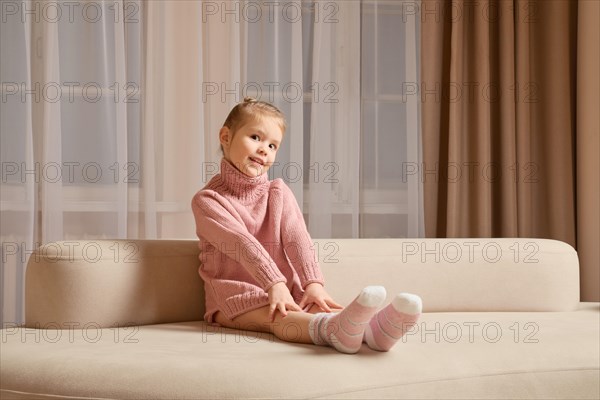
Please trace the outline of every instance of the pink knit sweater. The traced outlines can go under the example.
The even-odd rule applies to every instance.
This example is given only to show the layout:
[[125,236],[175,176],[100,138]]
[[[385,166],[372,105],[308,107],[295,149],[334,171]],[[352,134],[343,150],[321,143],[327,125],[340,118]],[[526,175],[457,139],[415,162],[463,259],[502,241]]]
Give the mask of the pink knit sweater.
[[194,196],[192,203],[200,249],[200,275],[204,281],[206,301],[205,321],[212,324],[215,312],[220,311],[230,319],[249,311],[269,304],[267,290],[277,282],[285,282],[295,301],[299,304],[307,284],[314,282],[324,283],[314,248],[300,209],[292,192],[282,179],[268,180],[267,173],[255,178],[248,177],[223,158],[221,162],[221,172],[210,180],[208,184]]

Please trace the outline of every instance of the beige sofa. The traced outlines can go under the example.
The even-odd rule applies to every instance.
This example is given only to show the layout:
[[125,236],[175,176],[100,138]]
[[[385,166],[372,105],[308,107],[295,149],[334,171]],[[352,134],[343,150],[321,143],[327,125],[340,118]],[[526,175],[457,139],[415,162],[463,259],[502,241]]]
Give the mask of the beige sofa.
[[425,311],[417,325],[388,353],[374,352],[364,345],[357,355],[340,354],[331,348],[282,342],[270,335],[210,327],[203,322],[203,286],[197,274],[198,248],[195,240],[113,240],[51,243],[38,249],[30,258],[26,276],[26,327],[7,324],[1,332],[1,399],[220,399],[243,398],[480,398],[596,399],[600,397],[600,304],[579,302],[578,257],[572,247],[558,241],[530,239],[341,239],[316,241],[315,245],[330,293],[343,304],[351,300],[365,285],[380,284],[387,288],[389,301],[394,293],[404,291],[421,295]]

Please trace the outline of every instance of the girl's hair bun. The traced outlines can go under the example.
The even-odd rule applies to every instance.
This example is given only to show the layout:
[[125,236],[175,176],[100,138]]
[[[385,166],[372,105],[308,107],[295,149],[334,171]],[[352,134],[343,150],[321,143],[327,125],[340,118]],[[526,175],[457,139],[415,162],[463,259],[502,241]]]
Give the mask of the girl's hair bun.
[[267,116],[276,118],[278,124],[281,129],[282,134],[285,133],[287,126],[284,114],[275,106],[267,102],[259,100],[253,97],[245,96],[243,101],[234,106],[227,117],[223,125],[235,133],[249,118],[256,118],[260,116]]

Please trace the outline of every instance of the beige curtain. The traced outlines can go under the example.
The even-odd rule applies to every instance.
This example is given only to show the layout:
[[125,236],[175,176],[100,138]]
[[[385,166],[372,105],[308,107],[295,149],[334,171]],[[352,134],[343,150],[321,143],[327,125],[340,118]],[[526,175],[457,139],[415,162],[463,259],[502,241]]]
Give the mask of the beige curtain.
[[598,39],[598,3],[594,1],[533,0],[483,0],[476,2],[457,0],[422,0],[421,95],[423,103],[423,170],[426,236],[431,237],[532,237],[557,239],[569,243],[578,250],[581,263],[582,301],[599,301],[598,212]]

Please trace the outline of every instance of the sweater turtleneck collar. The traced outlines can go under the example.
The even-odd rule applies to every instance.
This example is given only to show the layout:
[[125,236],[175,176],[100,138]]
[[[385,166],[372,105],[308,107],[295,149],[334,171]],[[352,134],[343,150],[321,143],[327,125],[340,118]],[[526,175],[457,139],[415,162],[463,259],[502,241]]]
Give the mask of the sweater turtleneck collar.
[[227,191],[236,197],[243,201],[247,201],[254,200],[261,196],[269,187],[269,183],[268,176],[266,172],[254,178],[248,176],[240,171],[230,162],[223,157],[221,161],[221,168],[220,172],[222,184]]

